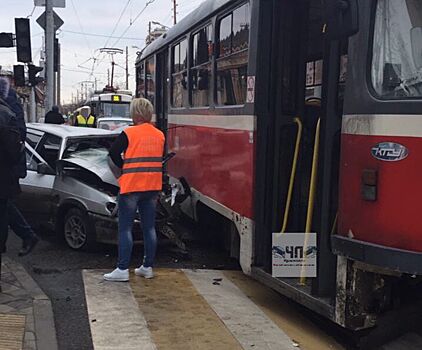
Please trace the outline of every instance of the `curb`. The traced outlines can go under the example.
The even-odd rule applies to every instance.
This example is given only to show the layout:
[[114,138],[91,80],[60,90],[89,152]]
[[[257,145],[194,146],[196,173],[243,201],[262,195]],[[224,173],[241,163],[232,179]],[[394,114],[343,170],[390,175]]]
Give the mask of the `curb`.
[[25,269],[22,265],[7,257],[3,257],[3,262],[13,273],[19,282],[31,296],[33,300],[33,308],[35,327],[37,349],[42,350],[58,350],[58,345],[56,335],[56,330],[54,320],[54,316],[51,301]]

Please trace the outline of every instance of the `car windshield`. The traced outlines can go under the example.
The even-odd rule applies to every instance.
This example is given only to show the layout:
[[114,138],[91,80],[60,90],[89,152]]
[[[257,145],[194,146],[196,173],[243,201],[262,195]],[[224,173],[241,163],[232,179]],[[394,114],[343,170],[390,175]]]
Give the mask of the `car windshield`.
[[103,116],[106,117],[124,117],[129,118],[130,116],[130,104],[128,103],[103,103]]
[[409,98],[422,97],[422,2],[419,0],[378,0],[377,5],[374,32],[372,66],[371,76],[373,85],[376,92],[380,97],[393,99],[400,98]]
[[62,158],[65,159],[71,157],[76,156],[80,157],[80,154],[85,155],[90,155],[90,157],[97,156],[105,158],[111,146],[116,139],[118,135],[112,135],[110,136],[95,137],[91,136],[83,137],[71,138],[67,141],[66,148]]
[[109,120],[103,121],[99,120],[98,123],[98,128],[112,131],[118,128],[120,128],[126,126],[132,125],[134,123],[130,120]]

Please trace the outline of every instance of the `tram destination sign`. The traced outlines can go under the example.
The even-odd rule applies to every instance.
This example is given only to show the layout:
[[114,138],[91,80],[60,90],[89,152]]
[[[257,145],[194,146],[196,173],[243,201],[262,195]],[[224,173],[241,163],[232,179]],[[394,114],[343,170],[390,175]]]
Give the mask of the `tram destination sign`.
[[316,233],[273,233],[272,252],[272,277],[282,277],[297,278],[302,277],[311,278],[317,276],[317,240]]
[[[52,6],[54,7],[61,8],[65,8],[66,6],[66,1],[64,0],[51,0],[52,2]],[[37,6],[46,6],[46,0],[34,0],[34,5]]]

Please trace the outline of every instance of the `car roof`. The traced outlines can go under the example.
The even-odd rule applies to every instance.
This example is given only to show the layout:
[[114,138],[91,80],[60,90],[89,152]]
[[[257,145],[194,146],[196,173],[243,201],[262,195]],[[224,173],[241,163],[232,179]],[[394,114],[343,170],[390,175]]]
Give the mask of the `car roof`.
[[48,124],[40,123],[28,123],[27,126],[28,129],[35,130],[52,134],[63,138],[70,137],[98,136],[102,136],[113,135],[117,133],[102,129],[93,128],[77,127],[65,125]]

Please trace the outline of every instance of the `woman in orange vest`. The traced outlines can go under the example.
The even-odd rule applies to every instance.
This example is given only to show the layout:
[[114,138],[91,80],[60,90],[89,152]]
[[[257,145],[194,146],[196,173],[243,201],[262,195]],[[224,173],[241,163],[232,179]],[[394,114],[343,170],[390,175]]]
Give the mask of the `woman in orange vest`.
[[120,192],[118,201],[119,217],[119,255],[117,268],[110,273],[104,275],[104,279],[110,281],[129,281],[129,265],[133,246],[132,229],[137,210],[139,211],[144,241],[144,258],[143,263],[140,267],[135,269],[135,274],[149,279],[154,276],[152,269],[156,251],[157,241],[155,227],[156,204],[158,195],[162,188],[162,163],[165,139],[164,134],[151,124],[153,106],[147,99],[137,98],[132,101],[130,109],[134,125],[125,129],[112,146],[109,153],[112,163],[122,170],[119,178]]

